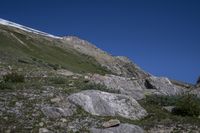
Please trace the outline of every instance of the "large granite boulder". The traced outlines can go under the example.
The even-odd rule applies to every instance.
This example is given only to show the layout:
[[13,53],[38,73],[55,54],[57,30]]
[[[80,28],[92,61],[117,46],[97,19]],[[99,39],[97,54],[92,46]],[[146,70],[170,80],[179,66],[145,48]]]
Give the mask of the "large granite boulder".
[[91,128],[90,131],[92,133],[144,133],[144,130],[138,126],[129,124],[121,124],[118,126],[109,128],[101,129],[95,128]]
[[116,94],[112,93],[104,92],[96,90],[87,90],[77,93],[73,94],[68,97],[70,101],[77,105],[81,106],[84,110],[94,115],[105,116],[119,116],[130,119],[135,120],[145,117],[147,114],[147,112],[140,106],[136,100],[128,96],[120,94]]

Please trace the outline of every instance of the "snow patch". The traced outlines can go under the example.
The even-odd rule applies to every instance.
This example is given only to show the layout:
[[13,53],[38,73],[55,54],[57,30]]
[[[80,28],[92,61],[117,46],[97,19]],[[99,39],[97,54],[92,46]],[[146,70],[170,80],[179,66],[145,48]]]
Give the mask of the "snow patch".
[[28,32],[33,33],[44,36],[58,39],[63,39],[61,37],[55,36],[41,31],[30,28],[16,23],[2,19],[0,17],[0,24],[9,26],[17,28]]

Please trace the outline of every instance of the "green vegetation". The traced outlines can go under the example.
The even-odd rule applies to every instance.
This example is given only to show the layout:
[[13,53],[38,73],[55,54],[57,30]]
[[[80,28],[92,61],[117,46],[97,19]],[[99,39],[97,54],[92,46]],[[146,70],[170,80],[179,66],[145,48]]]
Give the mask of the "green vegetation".
[[[200,126],[200,119],[194,115],[192,114],[196,114],[196,111],[195,111],[197,108],[199,113],[199,108],[200,104],[198,102],[198,106],[196,101],[200,101],[197,97],[193,95],[175,96],[161,96],[153,95],[151,96],[147,96],[146,99],[139,101],[140,105],[144,107],[149,114],[147,117],[141,120],[137,121],[131,121],[131,123],[137,124],[147,129],[157,125],[167,125],[184,124],[188,124],[193,125]],[[181,110],[179,110],[171,113],[164,109],[163,106],[175,106],[175,110],[177,108]],[[182,112],[187,112],[183,117]],[[128,120],[124,120],[122,121],[126,121]],[[188,100],[189,97],[189,102]],[[180,103],[181,101],[181,105]]]
[[67,84],[68,83],[68,79],[63,77],[51,77],[50,79],[51,83],[56,84]]
[[182,96],[168,96],[154,95],[147,95],[144,101],[145,103],[150,105],[165,106],[174,106],[177,102]]
[[196,95],[188,94],[184,94],[186,95],[178,96],[156,96],[158,95],[151,96],[147,96],[146,99],[146,103],[151,105],[166,106],[175,106],[175,107],[172,111],[173,114],[176,115],[187,116],[191,116],[196,117],[200,115],[200,100]]
[[109,88],[106,86],[102,84],[91,83],[89,82],[90,83],[86,83],[79,89],[84,90],[97,90],[111,93],[119,93],[119,91],[118,90],[114,90]]
[[198,117],[200,114],[200,99],[198,98],[194,95],[188,95],[190,94],[182,96],[178,101],[177,101],[175,106],[176,106],[172,111],[172,113],[176,115],[187,116]]
[[98,90],[105,91],[109,89],[105,86],[106,85],[92,83],[86,83],[85,85],[81,87],[81,90]]
[[12,87],[10,83],[5,83],[4,81],[0,81],[0,90],[5,90],[12,89]]
[[25,79],[24,76],[15,72],[14,72],[7,74],[3,76],[3,81],[6,82],[14,82],[12,83],[19,82],[24,82]]
[[[101,66],[94,58],[80,53],[73,50],[69,48],[68,49],[61,47],[62,42],[60,41],[52,41],[51,39],[47,39],[40,37],[36,37],[32,36],[27,33],[27,36],[25,33],[15,32],[4,27],[7,32],[8,30],[8,33],[4,33],[0,32],[0,59],[4,60],[11,63],[11,64],[16,63],[30,64],[54,69],[55,70],[62,68],[65,68],[71,71],[81,73],[86,73],[86,72],[103,74],[108,73],[110,73],[107,69]],[[9,32],[13,34],[11,36]],[[66,45],[68,44],[64,44],[62,45]],[[26,57],[26,59],[23,58]]]

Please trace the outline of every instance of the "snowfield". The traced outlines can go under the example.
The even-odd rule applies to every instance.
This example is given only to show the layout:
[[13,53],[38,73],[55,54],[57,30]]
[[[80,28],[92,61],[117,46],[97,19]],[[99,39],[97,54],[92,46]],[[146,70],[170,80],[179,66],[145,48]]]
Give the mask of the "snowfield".
[[30,28],[16,23],[2,19],[0,17],[0,24],[9,26],[21,29],[22,30],[33,33],[45,36],[58,39],[62,39],[62,37],[55,36],[41,31]]

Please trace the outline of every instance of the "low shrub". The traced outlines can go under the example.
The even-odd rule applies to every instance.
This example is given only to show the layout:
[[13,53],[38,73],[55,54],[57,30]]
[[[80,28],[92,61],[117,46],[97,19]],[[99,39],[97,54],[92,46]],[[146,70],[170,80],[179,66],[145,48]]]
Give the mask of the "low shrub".
[[61,77],[53,77],[49,80],[54,84],[66,84],[67,82],[67,80],[65,78]]
[[176,115],[187,116],[191,116],[196,117],[200,115],[200,99],[196,97],[198,96],[195,95],[188,94],[183,96],[176,102],[176,106],[172,111],[172,113]]
[[55,70],[57,70],[61,68],[62,67],[58,64],[54,64],[48,63],[47,65],[51,67]]
[[13,72],[8,74],[7,74],[3,76],[3,81],[6,82],[24,82],[25,79],[24,76],[15,72]]
[[92,83],[89,82],[80,87],[81,90],[98,90],[111,93],[120,93],[119,90],[114,90],[110,88],[109,88],[103,84],[100,84]]
[[0,90],[3,90],[12,89],[12,88],[11,84],[7,83],[6,83],[3,81],[1,81],[0,84]]
[[82,86],[81,90],[99,90],[103,91],[107,90],[107,87],[105,85],[92,83],[88,83],[86,84],[83,86]]
[[164,106],[171,106],[175,105],[177,101],[181,96],[168,96],[154,95],[148,95],[150,96],[147,95],[145,100],[146,102],[146,103],[155,105]]
[[200,115],[200,100],[196,95],[188,94],[184,94],[186,95],[170,96],[165,96],[153,95],[147,96],[146,95],[145,104],[150,105],[154,105],[158,106],[162,108],[164,106],[172,106],[176,107],[172,110],[172,114],[182,116],[189,116],[196,117]]

